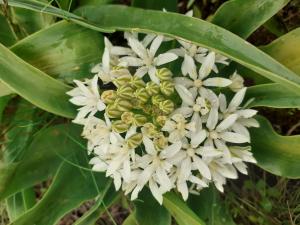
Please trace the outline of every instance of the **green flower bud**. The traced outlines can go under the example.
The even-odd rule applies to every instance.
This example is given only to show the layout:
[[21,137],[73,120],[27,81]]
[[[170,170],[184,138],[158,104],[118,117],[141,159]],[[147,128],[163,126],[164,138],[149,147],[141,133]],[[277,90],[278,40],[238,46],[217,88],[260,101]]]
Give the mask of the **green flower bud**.
[[168,139],[162,134],[164,133],[159,133],[155,135],[153,142],[155,147],[157,147],[159,149],[163,149],[167,146],[168,142]]
[[127,145],[129,149],[133,149],[137,147],[141,144],[143,137],[144,136],[140,133],[135,133],[137,134],[134,134],[130,137],[127,139]]
[[144,103],[148,101],[149,97],[150,97],[145,88],[140,88],[136,90],[134,94],[136,98],[140,101]]
[[134,89],[130,86],[128,84],[126,85],[127,84],[120,86],[117,90],[117,95],[122,98],[129,99],[131,99],[133,95],[134,91]]
[[173,75],[171,71],[169,69],[165,68],[161,68],[161,69],[156,70],[156,76],[162,81],[166,81],[171,79]]
[[134,123],[136,126],[140,126],[144,125],[147,121],[147,118],[143,115],[139,114],[135,114],[134,117]]
[[145,105],[141,104],[140,107],[146,114],[152,114],[153,112],[153,107],[150,105],[149,104]]
[[132,76],[128,75],[124,75],[122,76],[121,76],[113,80],[113,82],[116,87],[120,87],[121,86],[129,83],[131,79]]
[[160,83],[160,89],[162,93],[168,96],[169,96],[174,93],[174,83],[170,81],[164,81]]
[[109,104],[113,103],[115,100],[117,96],[116,92],[113,90],[108,90],[104,91],[101,95],[101,98],[104,103]]
[[123,112],[118,110],[113,106],[115,105],[108,105],[105,110],[106,110],[106,114],[107,114],[109,118],[119,118],[122,114]]
[[156,122],[162,127],[164,126],[167,119],[167,117],[165,116],[159,116],[156,118]]
[[112,130],[118,133],[122,133],[126,132],[129,128],[130,125],[129,124],[125,124],[124,122],[120,120],[117,120],[113,122],[112,125]]
[[145,125],[144,123],[142,130],[143,134],[144,134],[150,137],[154,137],[158,132],[155,125],[152,123],[146,123]]
[[125,99],[117,98],[114,103],[115,108],[118,110],[123,112],[128,111],[131,109],[132,109],[133,106],[131,102]]
[[145,87],[145,83],[142,79],[142,78],[135,76],[134,75],[131,79],[130,84],[136,88],[141,88]]
[[150,96],[151,96],[155,95],[159,93],[159,89],[160,89],[158,85],[155,83],[151,81],[147,83],[146,86],[146,90]]
[[135,115],[131,112],[125,112],[121,115],[121,119],[124,123],[129,124],[133,123],[135,118],[134,117]]
[[158,105],[165,100],[165,97],[163,95],[157,94],[159,95],[152,96],[151,100],[154,105]]
[[159,107],[161,111],[162,110],[164,113],[169,114],[172,112],[173,112],[174,108],[174,103],[170,100],[166,100],[164,101],[159,103]]

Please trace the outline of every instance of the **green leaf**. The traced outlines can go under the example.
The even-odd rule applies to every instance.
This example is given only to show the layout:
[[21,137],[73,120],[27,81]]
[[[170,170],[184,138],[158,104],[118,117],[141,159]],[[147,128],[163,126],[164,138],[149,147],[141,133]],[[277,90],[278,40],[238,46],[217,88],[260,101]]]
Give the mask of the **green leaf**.
[[6,210],[7,210],[10,221],[13,221],[35,205],[36,196],[33,188],[29,188],[24,190],[9,197],[6,201]]
[[9,87],[3,83],[1,81],[0,83],[0,97],[9,95],[13,93],[15,93],[10,89],[9,88]]
[[259,116],[257,118],[260,124],[260,128],[258,129],[256,128],[250,129],[251,135],[251,139],[252,151],[256,160],[258,161],[257,165],[265,170],[276,175],[291,178],[296,179],[300,178],[300,135],[294,136],[282,136],[276,133],[273,129],[269,121],[263,117]]
[[264,27],[270,31],[270,32],[274,34],[278,37],[279,37],[287,33],[288,31],[285,25],[281,19],[275,15],[267,21],[264,25]]
[[[8,126],[9,128],[5,135],[5,144],[3,145],[4,155],[3,159],[6,164],[17,162],[21,160],[24,154],[24,152],[30,141],[34,131],[34,125],[38,117],[35,116],[36,108],[25,100],[20,100],[17,105],[17,109],[11,121]],[[36,197],[33,188],[23,189],[22,191],[11,196],[6,199],[6,206],[10,220],[10,222],[14,220],[22,214],[29,209],[34,206]]]
[[16,42],[17,38],[13,31],[9,25],[9,24],[4,16],[0,10],[0,31],[1,29],[0,36],[0,43],[1,43],[6,46],[10,46]]
[[117,192],[116,191],[113,185],[111,185],[110,188],[105,195],[103,199],[98,199],[94,206],[81,217],[73,224],[76,225],[95,225],[96,222],[99,218],[104,212],[107,212],[107,209],[113,204],[120,198],[120,194]]
[[0,97],[0,124],[2,121],[3,113],[8,103],[11,98],[11,96],[4,96]]
[[278,108],[300,108],[300,94],[298,94],[298,95],[279,84],[273,84],[266,84],[258,85],[250,87],[247,89],[246,98],[249,99],[255,98],[254,99],[248,106],[249,107],[256,107],[260,106]]
[[296,73],[300,76],[300,28],[298,28],[277,39],[268,45],[260,47],[261,49],[262,50],[284,65]]
[[177,11],[177,0],[165,0],[161,1],[151,0],[133,0],[132,2],[132,6],[141,8],[158,10],[162,10],[164,9],[168,11],[175,12]]
[[186,203],[181,200],[175,193],[171,192],[164,194],[163,206],[164,205],[165,207],[170,213],[174,218],[178,224],[179,225],[205,225],[205,222],[200,219],[186,204]]
[[[112,32],[115,30],[109,29],[103,29],[93,25],[85,22],[84,18],[81,17],[69,12],[55,7],[49,4],[45,4],[45,3],[34,0],[10,0],[8,3],[10,6],[15,7],[32,10],[33,11],[37,12],[41,12],[60,17],[78,24],[88,28],[90,28],[98,31]],[[3,0],[0,0],[0,4],[3,4]],[[92,0],[87,0],[92,2],[94,1]]]
[[71,118],[76,114],[74,106],[68,101],[69,97],[65,94],[70,88],[62,83],[50,77],[44,73],[32,66],[28,64],[24,61],[12,53],[11,51],[0,44],[0,77],[1,81],[7,85],[11,89],[30,102],[35,105],[45,110],[53,113],[59,115],[66,117]]
[[[18,25],[20,30],[21,36],[21,37],[25,37],[39,30],[49,26],[50,25],[55,21],[53,17],[48,15],[43,14],[42,12],[33,12],[27,9],[17,8],[11,8],[11,18],[14,25]],[[48,4],[48,1],[38,0],[46,4]]]
[[[215,50],[220,53],[231,58],[245,66],[276,82],[279,82],[289,88],[299,92],[300,77],[293,73],[283,66],[253,46],[229,32],[221,28],[207,22],[197,19],[178,14],[132,8],[124,6],[105,5],[97,8],[88,6],[82,7],[79,12],[81,16],[87,18],[88,21],[102,28],[141,32],[152,32],[164,34],[170,36],[189,40],[196,44]],[[113,11],[115,13],[109,13]]]
[[[169,36],[188,40],[199,45],[216,51],[226,56],[272,80],[281,84],[296,92],[300,92],[300,78],[295,74],[279,63],[256,48],[230,32],[222,28],[196,18],[192,18],[179,14],[140,9],[123,6],[111,5],[104,5],[99,7],[87,6],[83,7],[77,12],[82,15],[76,19],[72,15],[72,21],[84,26],[88,26],[93,29],[109,32],[116,30],[120,30],[142,32],[151,32],[164,34]],[[14,6],[30,8],[37,11],[40,6],[35,1],[27,0],[25,5],[24,0],[12,0],[8,3]],[[54,7],[48,7],[43,12],[53,13],[64,18],[69,17]],[[86,17],[86,20],[81,19]]]
[[168,211],[155,200],[151,193],[149,189],[144,189],[140,194],[138,200],[134,201],[135,209],[134,215],[136,220],[139,225],[170,225],[171,223],[171,217]]
[[136,220],[135,217],[135,212],[132,212],[125,220],[122,224],[123,225],[139,225]]
[[4,134],[5,139],[5,143],[3,146],[4,154],[3,158],[6,164],[20,161],[22,159],[24,152],[30,141],[33,134],[34,128],[34,124],[38,119],[35,114],[36,108],[31,104],[24,100],[20,100],[17,105],[17,109],[8,126],[9,127],[8,131]]
[[190,195],[188,202],[189,205],[199,217],[205,221],[207,225],[235,225],[235,224],[224,204],[221,199],[220,196],[219,192],[212,186],[208,187],[210,188],[206,188],[202,190],[201,189],[200,195]]
[[54,174],[64,160],[74,161],[73,158],[79,153],[86,150],[73,141],[76,140],[81,140],[80,134],[81,128],[74,125],[58,125],[46,129],[36,134],[35,138],[26,150],[21,160],[15,163],[5,164],[0,164],[0,200],[24,189],[32,186],[39,182],[46,180]]
[[245,39],[258,28],[266,22],[288,3],[291,0],[247,0],[249,1],[241,0],[232,0],[225,3],[218,9],[213,18],[212,23],[220,26],[236,34]]
[[70,82],[74,79],[80,79],[89,77],[91,68],[96,64],[99,63],[104,50],[103,36],[97,32],[69,22],[63,21],[55,24],[48,28],[42,30],[20,41],[10,48],[14,53],[27,62],[43,71],[49,75],[56,78],[62,79],[65,81]]
[[73,209],[79,207],[84,202],[98,196],[102,200],[110,186],[111,182],[106,179],[104,174],[95,174],[91,171],[83,170],[67,163],[64,163],[59,170],[52,183],[42,199],[29,211],[10,224],[13,225],[24,225],[33,224],[52,225],[57,224],[60,218]]

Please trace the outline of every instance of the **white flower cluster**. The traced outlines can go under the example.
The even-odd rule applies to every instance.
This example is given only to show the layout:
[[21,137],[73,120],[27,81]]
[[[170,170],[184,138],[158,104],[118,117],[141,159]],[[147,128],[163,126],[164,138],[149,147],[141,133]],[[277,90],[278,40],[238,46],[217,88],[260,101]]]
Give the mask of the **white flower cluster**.
[[[163,194],[174,188],[181,193],[184,200],[188,198],[189,193],[195,193],[212,183],[222,192],[227,178],[235,180],[238,176],[237,171],[247,175],[245,162],[256,163],[250,151],[250,136],[247,128],[259,126],[258,122],[252,118],[257,112],[251,109],[246,109],[241,106],[246,91],[242,77],[235,73],[228,79],[220,76],[217,64],[229,65],[228,58],[183,40],[177,42],[180,47],[161,53],[160,45],[168,46],[169,41],[175,41],[160,35],[148,34],[124,33],[129,47],[113,46],[109,40],[105,37],[105,48],[101,63],[93,68],[94,77],[83,82],[75,80],[77,87],[68,92],[72,103],[79,106],[78,114],[74,121],[84,126],[82,136],[88,140],[88,150],[92,157],[90,161],[94,171],[101,171],[113,179],[115,188],[124,190],[126,194],[131,193],[131,200],[136,199],[144,186],[148,185],[155,199],[162,205]],[[182,62],[180,71],[174,74],[163,66],[175,61]],[[224,94],[220,92],[224,87],[236,92],[228,104]],[[99,78],[103,84],[113,83],[115,87],[111,90],[103,90],[99,88]]]

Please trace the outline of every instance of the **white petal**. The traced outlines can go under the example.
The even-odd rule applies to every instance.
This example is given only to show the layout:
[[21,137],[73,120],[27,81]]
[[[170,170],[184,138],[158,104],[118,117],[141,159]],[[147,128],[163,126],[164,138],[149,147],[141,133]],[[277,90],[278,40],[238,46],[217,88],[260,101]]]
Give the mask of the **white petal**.
[[232,130],[236,133],[242,134],[243,135],[249,138],[250,138],[250,134],[247,128],[241,124],[240,123],[236,123],[232,126]]
[[249,109],[242,109],[244,110],[239,110],[235,113],[237,113],[239,117],[248,118],[255,116],[257,114],[257,110]]
[[153,143],[148,137],[144,136],[143,137],[143,141],[145,148],[146,152],[151,155],[156,155],[157,151],[156,151]]
[[218,115],[218,110],[216,108],[212,108],[209,114],[206,125],[208,129],[213,130],[215,127],[218,121],[219,113]]
[[164,53],[159,55],[158,56],[156,59],[156,65],[158,66],[163,65],[167,63],[171,62],[177,59],[179,57],[173,53]]
[[191,134],[191,144],[193,148],[195,148],[199,146],[206,138],[207,137],[207,133],[206,130],[201,130],[197,132]]
[[203,63],[200,68],[199,73],[199,78],[202,79],[206,77],[210,74],[215,62],[215,54],[214,52],[210,52],[206,57]]
[[151,179],[149,182],[149,187],[152,194],[157,201],[158,201],[160,205],[162,205],[163,199],[162,193],[161,192],[158,187],[156,183]]
[[155,34],[147,34],[142,41],[143,46],[147,47],[152,41],[156,36]]
[[198,156],[194,156],[193,158],[194,164],[201,174],[202,176],[209,180],[211,179],[211,175],[210,171],[208,167]]
[[238,116],[237,114],[232,114],[230,115],[225,119],[216,127],[216,131],[220,132],[225,130],[232,126],[235,122],[237,120]]
[[182,147],[182,143],[181,142],[177,142],[175,143],[170,145],[163,149],[163,151],[161,151],[161,156],[165,158],[170,158],[174,156],[181,148]]
[[198,79],[197,78],[196,66],[193,58],[190,56],[186,54],[185,54],[181,69],[182,73],[184,76],[188,74],[189,74],[190,77],[194,80]]
[[164,191],[168,191],[172,188],[172,184],[165,170],[161,168],[158,168],[156,171],[156,176],[157,174],[158,181],[161,186],[161,187]]
[[182,85],[187,88],[192,87],[194,83],[193,82],[193,81],[188,78],[182,77],[175,77],[174,80],[175,80],[175,84],[178,85]]
[[163,36],[162,35],[158,35],[152,42],[150,48],[150,50],[149,51],[152,56],[154,56],[155,55],[163,40]]
[[232,82],[231,80],[223,78],[217,77],[215,78],[209,78],[203,81],[203,85],[205,86],[214,87],[224,87],[229,86]]
[[227,142],[234,143],[246,143],[246,142],[250,143],[250,142],[249,138],[241,134],[236,133],[232,132],[224,132],[219,134],[221,138]]
[[109,72],[110,70],[110,60],[109,51],[106,47],[104,50],[104,52],[102,58],[102,65],[103,69],[105,72]]
[[223,113],[226,111],[227,105],[226,96],[225,95],[221,93],[219,96],[220,111]]
[[150,78],[154,83],[159,84],[160,82],[159,78],[156,76],[156,68],[152,66],[149,68],[149,69],[148,73],[150,77]]
[[178,93],[180,96],[183,102],[191,106],[195,105],[194,104],[194,99],[192,93],[188,91],[189,90],[182,85],[175,85],[175,88]]
[[183,182],[178,182],[177,185],[177,189],[181,194],[184,201],[186,201],[188,198],[189,193],[188,191],[188,187],[186,183],[187,182],[181,181]]
[[245,95],[246,91],[247,88],[244,88],[242,89],[236,93],[232,100],[231,101],[228,107],[228,112],[233,112],[239,107],[243,100]]
[[144,64],[143,60],[140,59],[135,57],[130,56],[127,56],[123,57],[119,59],[121,63],[125,63],[129,66],[137,67],[139,66],[143,66]]
[[148,72],[148,68],[145,66],[141,66],[143,67],[138,68],[135,73],[135,76],[142,77]]
[[140,58],[145,59],[147,56],[147,51],[145,47],[136,39],[131,37],[129,37],[128,40],[128,44],[132,49]]

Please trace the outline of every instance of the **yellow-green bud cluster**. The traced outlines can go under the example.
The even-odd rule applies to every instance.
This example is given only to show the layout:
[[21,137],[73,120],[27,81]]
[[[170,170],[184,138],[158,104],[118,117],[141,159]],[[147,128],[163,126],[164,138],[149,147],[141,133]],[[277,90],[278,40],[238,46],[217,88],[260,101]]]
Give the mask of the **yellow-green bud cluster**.
[[[175,90],[171,71],[165,68],[156,70],[156,75],[160,81],[158,85],[152,81],[144,82],[143,79],[137,76],[123,75],[113,80],[114,85],[116,86],[116,90],[110,90],[104,91],[101,95],[101,99],[107,104],[106,111],[107,115],[112,119],[112,128],[115,132],[122,133],[126,132],[133,125],[141,128],[144,133],[154,138],[154,142],[157,149],[162,149],[167,144],[167,140],[161,132],[159,132],[159,128],[163,126],[168,117],[174,110],[175,106],[171,98]],[[142,140],[140,133],[137,133],[137,135],[128,139],[127,142],[128,147],[138,146]]]

